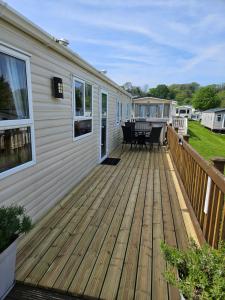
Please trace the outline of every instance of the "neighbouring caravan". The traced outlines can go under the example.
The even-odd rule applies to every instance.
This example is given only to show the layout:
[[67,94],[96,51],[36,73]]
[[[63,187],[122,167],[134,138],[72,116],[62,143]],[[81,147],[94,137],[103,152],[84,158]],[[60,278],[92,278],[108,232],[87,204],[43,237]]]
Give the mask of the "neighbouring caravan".
[[184,106],[180,106],[176,107],[176,116],[181,117],[185,117],[189,119],[191,119],[193,111],[193,107],[191,106],[186,105]]
[[175,113],[176,101],[173,100],[163,99],[152,97],[142,97],[138,98],[133,98],[132,116],[134,119],[139,120],[143,119],[150,122],[153,127],[162,127],[163,129],[161,132],[161,136],[160,138],[162,144],[165,139],[166,131],[166,127],[168,123],[172,123],[173,116],[175,116]]
[[152,97],[143,97],[139,98],[135,98],[133,99],[133,103],[132,116],[136,119],[143,118],[151,122],[163,121],[168,122],[172,122],[172,117],[175,116],[175,111],[176,101],[173,100],[163,99]]
[[201,124],[206,127],[212,130],[219,131],[224,131],[225,133],[225,108],[213,108],[215,109],[210,109],[202,112],[202,117]]
[[13,204],[24,205],[34,222],[45,214],[53,205],[69,192],[71,188],[89,173],[91,169],[102,161],[117,146],[121,136],[121,121],[130,119],[131,107],[131,97],[128,93],[107,77],[89,64],[72,51],[9,7],[5,3],[0,1],[0,205],[8,205]]

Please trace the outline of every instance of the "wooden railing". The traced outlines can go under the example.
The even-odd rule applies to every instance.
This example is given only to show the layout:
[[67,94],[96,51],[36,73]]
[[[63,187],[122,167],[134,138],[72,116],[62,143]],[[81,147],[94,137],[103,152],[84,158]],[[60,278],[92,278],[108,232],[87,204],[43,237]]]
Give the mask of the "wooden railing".
[[181,181],[187,197],[190,202],[191,206],[200,226],[203,235],[206,241],[215,248],[218,246],[218,242],[225,239],[225,176],[209,163],[200,156],[187,142],[179,140],[179,137],[175,130],[170,126],[168,126],[167,136],[170,153]]

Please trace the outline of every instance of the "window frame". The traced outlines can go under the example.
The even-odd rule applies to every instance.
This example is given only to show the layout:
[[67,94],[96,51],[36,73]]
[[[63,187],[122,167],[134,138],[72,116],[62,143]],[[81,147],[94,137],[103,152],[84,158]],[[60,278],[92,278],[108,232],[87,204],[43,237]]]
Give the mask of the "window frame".
[[121,122],[121,114],[120,105],[120,101],[118,97],[116,100],[116,125],[119,126]]
[[[217,114],[216,117],[216,121],[219,122],[223,121],[222,114]],[[220,120],[217,119],[221,118],[220,119]]]
[[[73,125],[72,123],[73,131],[73,141],[77,141],[87,137],[93,134],[93,83],[92,83],[89,81],[79,77],[75,76],[73,76],[72,81],[72,115]],[[75,86],[75,81],[77,81],[83,84],[84,103],[84,115],[82,116],[77,116],[75,115],[76,111]],[[74,127],[75,121],[81,121],[83,120],[91,120],[91,132],[75,137],[75,125]],[[92,92],[91,99],[91,106],[92,110],[91,113],[91,117],[89,117],[85,116],[86,106],[85,90],[86,84],[87,84],[91,86],[91,94]]]
[[131,116],[129,115],[131,115],[130,110],[131,112],[130,108],[130,104],[128,101],[126,104],[126,120],[130,120]]
[[22,164],[0,173],[0,179],[1,179],[25,169],[36,164],[35,138],[34,125],[32,98],[32,89],[31,78],[30,59],[31,55],[24,53],[18,49],[16,49],[4,43],[0,43],[0,52],[13,57],[19,59],[23,60],[25,62],[26,74],[27,87],[28,99],[29,115],[29,119],[3,120],[2,122],[0,119],[0,130],[3,130],[19,128],[30,127],[31,137],[31,143],[32,159],[26,163]]

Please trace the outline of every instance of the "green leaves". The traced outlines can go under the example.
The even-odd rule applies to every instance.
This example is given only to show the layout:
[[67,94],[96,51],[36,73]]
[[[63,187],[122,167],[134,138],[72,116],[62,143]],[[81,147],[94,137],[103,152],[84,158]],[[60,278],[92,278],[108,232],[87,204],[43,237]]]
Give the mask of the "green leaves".
[[187,299],[202,300],[220,300],[225,299],[225,245],[221,243],[218,249],[213,249],[207,244],[201,248],[197,246],[193,240],[192,240],[187,251],[182,251],[175,248],[171,247],[164,243],[161,244],[161,249],[168,265],[167,270],[164,275],[167,281],[178,288]]
[[21,206],[13,206],[9,207],[1,207],[0,210],[0,253],[6,249],[15,239],[18,236],[23,233],[25,233],[29,231],[30,230],[32,226],[30,217],[26,216],[24,208]]
[[199,89],[195,94],[193,98],[193,102],[192,103],[193,105],[196,109],[205,110],[212,108],[214,108],[220,106],[220,103],[221,101],[218,96],[215,88],[211,86],[207,86]]

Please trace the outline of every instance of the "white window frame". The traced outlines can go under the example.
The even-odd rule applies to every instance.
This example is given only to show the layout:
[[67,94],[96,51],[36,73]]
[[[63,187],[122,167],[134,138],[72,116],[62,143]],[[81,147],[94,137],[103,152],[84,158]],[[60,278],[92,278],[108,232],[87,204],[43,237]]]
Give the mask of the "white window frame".
[[[80,140],[89,136],[93,134],[93,84],[88,81],[78,77],[73,76],[72,81],[72,101],[73,119],[73,141],[75,141]],[[83,84],[84,88],[83,94],[84,96],[84,115],[82,116],[76,116],[76,109],[75,92],[75,81],[77,81]],[[81,121],[84,120],[91,120],[92,128],[91,132],[81,135],[82,136],[75,137],[75,130],[74,125],[75,121]],[[86,84],[90,85],[92,89],[92,93],[91,102],[92,112],[91,117],[85,116],[86,103],[85,92],[85,86]]]
[[[216,121],[219,122],[220,122],[223,121],[222,114],[218,114],[217,116],[216,114]],[[220,116],[220,121],[218,119]]]
[[119,126],[121,121],[120,110],[120,103],[119,99],[116,99],[116,125]]
[[32,89],[31,80],[30,59],[30,55],[26,54],[24,54],[19,50],[5,44],[1,43],[0,44],[0,52],[22,60],[25,62],[26,69],[27,85],[28,97],[29,115],[29,119],[13,120],[8,120],[0,121],[0,129],[3,130],[18,128],[29,127],[31,128],[31,144],[32,156],[32,160],[28,162],[0,173],[0,179],[5,178],[5,177],[16,173],[29,167],[34,165],[36,162],[35,141],[34,126],[33,112],[32,99]]
[[129,104],[127,102],[126,104],[126,120],[130,119],[129,118],[129,106],[128,108]]

